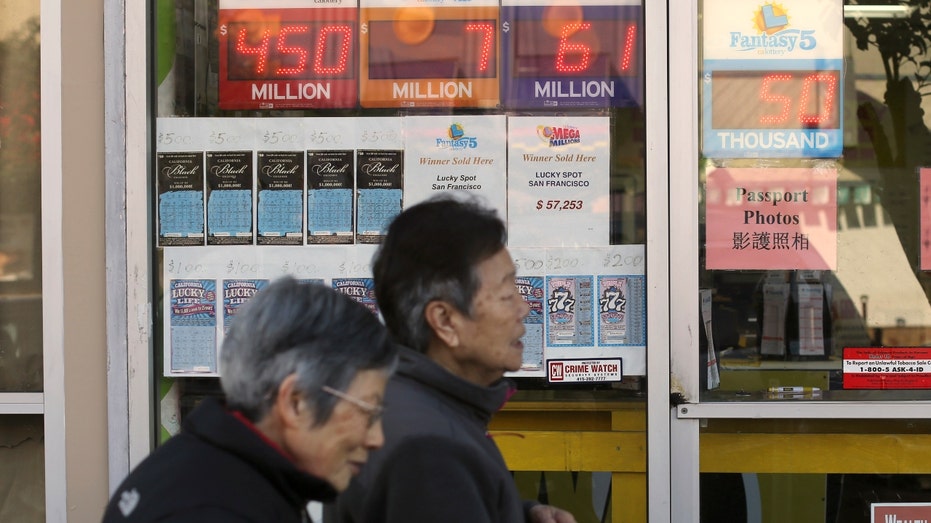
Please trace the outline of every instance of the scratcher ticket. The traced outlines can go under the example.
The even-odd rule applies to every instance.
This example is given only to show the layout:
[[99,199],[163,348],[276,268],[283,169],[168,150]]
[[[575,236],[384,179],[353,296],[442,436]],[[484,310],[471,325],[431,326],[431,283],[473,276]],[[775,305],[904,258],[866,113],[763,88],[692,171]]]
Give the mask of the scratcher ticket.
[[532,370],[541,369],[543,364],[544,328],[544,293],[542,277],[516,277],[516,285],[520,294],[530,307],[529,314],[524,318],[525,333],[521,340],[524,347],[522,365],[522,370]]
[[207,236],[207,245],[251,245],[253,241],[253,158],[252,151],[206,152]]
[[223,280],[223,317],[224,333],[228,332],[232,322],[239,309],[260,290],[267,286],[270,281],[262,279],[252,279],[242,280]]
[[304,240],[303,233],[304,211],[304,157],[302,152],[296,151],[270,152],[261,151],[257,153],[258,171],[258,195],[257,214],[258,234],[257,243],[261,245],[301,245]]
[[593,311],[593,276],[551,276],[546,279],[547,310],[546,319],[547,341],[549,345],[555,345],[590,346],[594,344]]
[[628,302],[627,279],[622,277],[610,277],[608,278],[599,278],[599,339],[600,343],[620,342],[626,339],[628,324],[627,306]]
[[346,295],[364,305],[371,310],[374,314],[378,315],[379,313],[375,297],[374,282],[372,278],[334,278],[332,281],[332,286],[336,291]]
[[353,152],[349,150],[328,150],[326,151],[307,151],[307,242],[311,244],[350,244],[354,242],[353,223]]
[[640,275],[616,276],[598,276],[598,313],[599,345],[645,345],[645,298],[644,277]]
[[216,347],[217,301],[215,280],[170,280],[169,285],[170,307],[170,359],[172,372],[199,372],[212,373],[217,371]]
[[403,152],[399,150],[359,150],[357,154],[356,172],[357,201],[356,205],[357,219],[356,224],[357,230],[356,243],[379,243],[392,219],[401,212],[403,197]]
[[204,152],[179,152],[177,153],[159,153],[156,159],[158,198],[159,246],[204,245],[204,173],[203,168]]

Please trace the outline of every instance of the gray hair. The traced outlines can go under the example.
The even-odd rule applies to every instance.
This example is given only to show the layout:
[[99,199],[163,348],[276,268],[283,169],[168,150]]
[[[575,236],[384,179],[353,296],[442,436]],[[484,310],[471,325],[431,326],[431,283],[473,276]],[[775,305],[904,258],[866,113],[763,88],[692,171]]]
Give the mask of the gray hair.
[[363,305],[321,284],[300,282],[289,276],[277,280],[251,298],[236,315],[224,340],[220,355],[220,380],[229,408],[240,411],[251,421],[259,421],[267,415],[276,398],[280,384],[291,374],[297,374],[296,389],[313,407],[315,425],[321,425],[328,420],[338,399],[321,391],[323,385],[344,391],[360,370],[382,370],[388,374],[393,372],[397,359],[397,349],[388,339],[387,333],[375,315]]

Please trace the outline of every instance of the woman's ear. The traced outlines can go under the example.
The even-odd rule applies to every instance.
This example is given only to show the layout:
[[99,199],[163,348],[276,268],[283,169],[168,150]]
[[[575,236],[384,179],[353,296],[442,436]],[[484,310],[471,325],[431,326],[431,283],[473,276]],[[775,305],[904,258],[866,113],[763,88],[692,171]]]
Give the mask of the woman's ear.
[[[302,412],[308,408],[306,401],[296,390],[297,373],[293,373],[285,378],[278,387],[274,405],[272,410],[282,425],[287,427],[296,426],[300,424],[302,416],[307,415]],[[306,420],[302,422],[306,425]]]
[[452,305],[447,302],[439,300],[435,300],[428,303],[424,310],[424,316],[426,321],[433,331],[435,337],[446,346],[453,347],[459,345],[459,335],[457,327],[457,316],[459,313]]

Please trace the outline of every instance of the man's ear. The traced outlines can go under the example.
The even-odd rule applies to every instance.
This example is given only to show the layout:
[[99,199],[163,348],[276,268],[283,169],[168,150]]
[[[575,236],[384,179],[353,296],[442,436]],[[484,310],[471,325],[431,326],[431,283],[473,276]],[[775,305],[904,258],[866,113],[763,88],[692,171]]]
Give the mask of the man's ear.
[[[294,373],[285,378],[278,387],[274,405],[272,409],[279,421],[286,427],[293,427],[301,424],[302,411],[308,408],[306,400],[297,393],[295,388],[298,374]],[[302,421],[305,426],[307,421]]]
[[426,321],[433,331],[435,336],[444,344],[450,347],[456,347],[459,343],[459,335],[457,327],[457,319],[458,311],[450,304],[444,301],[439,300],[435,300],[428,303],[424,310],[424,314]]

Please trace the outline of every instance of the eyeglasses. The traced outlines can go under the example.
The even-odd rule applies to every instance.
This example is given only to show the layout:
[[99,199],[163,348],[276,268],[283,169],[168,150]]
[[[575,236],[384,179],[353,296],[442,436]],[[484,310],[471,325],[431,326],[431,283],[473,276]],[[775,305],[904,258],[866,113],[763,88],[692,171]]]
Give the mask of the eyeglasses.
[[381,419],[384,413],[384,406],[376,405],[325,385],[320,389],[329,394],[352,404],[368,415],[367,427],[372,427]]

